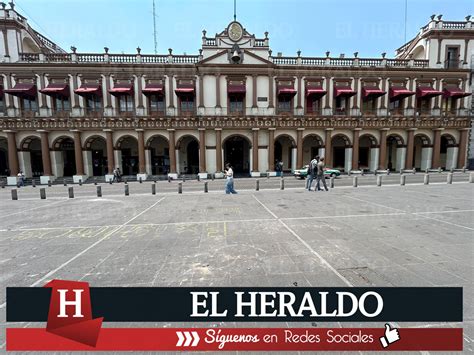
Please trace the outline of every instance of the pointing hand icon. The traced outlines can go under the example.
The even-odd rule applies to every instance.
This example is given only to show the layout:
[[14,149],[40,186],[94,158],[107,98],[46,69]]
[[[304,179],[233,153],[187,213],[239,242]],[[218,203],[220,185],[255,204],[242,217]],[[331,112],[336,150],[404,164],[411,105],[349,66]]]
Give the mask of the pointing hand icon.
[[393,330],[387,322],[385,325],[385,334],[384,336],[380,338],[380,341],[383,347],[383,348],[387,348],[389,344],[393,343],[399,340],[400,340],[399,332],[397,328],[393,328]]

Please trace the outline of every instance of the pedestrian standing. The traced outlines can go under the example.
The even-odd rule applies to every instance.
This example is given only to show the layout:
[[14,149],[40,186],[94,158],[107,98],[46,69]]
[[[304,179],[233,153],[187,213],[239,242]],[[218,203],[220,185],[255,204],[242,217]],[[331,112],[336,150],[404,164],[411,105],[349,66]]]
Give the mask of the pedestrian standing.
[[316,177],[317,173],[317,165],[319,161],[319,157],[317,154],[310,162],[308,168],[307,180],[306,185],[306,189],[309,191],[311,191],[311,186],[313,181]]
[[17,175],[18,185],[19,187],[23,187],[25,186],[24,184],[25,176],[21,170],[20,170],[18,174]]
[[323,190],[320,187],[320,180],[321,182],[322,180],[325,191],[329,191],[328,190],[325,179],[325,170],[326,170],[325,166],[324,157],[321,157],[317,165],[317,181],[315,191],[319,191]]
[[237,193],[234,189],[233,170],[230,164],[228,162],[225,166],[225,171],[226,181],[225,190],[226,194],[237,194]]

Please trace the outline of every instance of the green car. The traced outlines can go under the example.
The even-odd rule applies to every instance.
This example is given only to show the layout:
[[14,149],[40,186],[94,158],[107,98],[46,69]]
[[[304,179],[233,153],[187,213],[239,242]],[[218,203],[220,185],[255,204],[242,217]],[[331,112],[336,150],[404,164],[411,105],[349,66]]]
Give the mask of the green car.
[[[308,174],[307,173],[309,165],[305,165],[303,168],[294,170],[294,174],[295,178],[305,179],[306,178]],[[327,168],[325,171],[325,178],[334,177],[340,176],[341,172],[337,169],[335,169]]]

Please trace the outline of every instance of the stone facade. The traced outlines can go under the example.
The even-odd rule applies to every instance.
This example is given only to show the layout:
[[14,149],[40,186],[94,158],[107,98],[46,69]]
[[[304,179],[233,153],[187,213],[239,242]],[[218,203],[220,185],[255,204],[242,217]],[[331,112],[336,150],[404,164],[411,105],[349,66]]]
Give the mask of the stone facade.
[[[15,176],[20,169],[28,176],[42,176],[42,181],[68,176],[84,180],[92,176],[109,176],[117,166],[127,176],[169,175],[175,179],[180,174],[198,174],[202,177],[221,172],[225,163],[230,162],[238,173],[255,176],[265,173],[274,174],[276,161],[283,162],[283,169],[288,172],[304,165],[315,155],[325,156],[328,165],[347,172],[357,170],[452,169],[466,166],[470,124],[470,63],[463,59],[448,67],[431,62],[432,51],[444,53],[434,46],[423,48],[423,54],[410,42],[399,50],[396,59],[378,58],[333,58],[328,51],[325,57],[303,57],[299,51],[296,57],[272,56],[267,32],[261,40],[249,33],[236,21],[210,39],[203,30],[202,45],[198,55],[173,55],[171,48],[167,55],[144,55],[138,47],[136,54],[111,54],[106,47],[103,53],[79,53],[74,47],[69,54],[30,28],[26,20],[13,9],[2,9],[0,14],[2,32],[0,54],[0,174]],[[474,28],[469,18],[453,27],[440,20],[429,30],[442,37],[445,30],[439,21],[449,27],[449,46],[453,46],[452,32],[459,32],[460,52],[467,51],[474,43]]]

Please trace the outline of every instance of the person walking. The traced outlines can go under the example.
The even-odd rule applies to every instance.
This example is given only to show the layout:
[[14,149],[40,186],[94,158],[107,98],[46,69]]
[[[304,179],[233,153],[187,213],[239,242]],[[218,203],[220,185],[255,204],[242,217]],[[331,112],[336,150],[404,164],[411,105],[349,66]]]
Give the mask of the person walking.
[[322,180],[325,191],[328,191],[327,184],[326,186],[325,176],[324,174],[326,169],[325,166],[324,157],[321,157],[317,165],[317,181],[315,191],[319,191],[323,190],[320,187],[320,180],[321,182]]
[[21,170],[20,170],[18,174],[17,175],[18,187],[23,187],[25,186],[24,179],[25,181],[25,176]]
[[315,178],[317,174],[317,165],[319,161],[319,156],[317,155],[311,160],[309,164],[308,169],[309,170],[307,176],[306,189],[311,192],[311,188],[313,181]]
[[228,162],[225,166],[225,171],[226,181],[225,190],[226,194],[237,194],[237,193],[234,189],[233,171],[231,166]]

